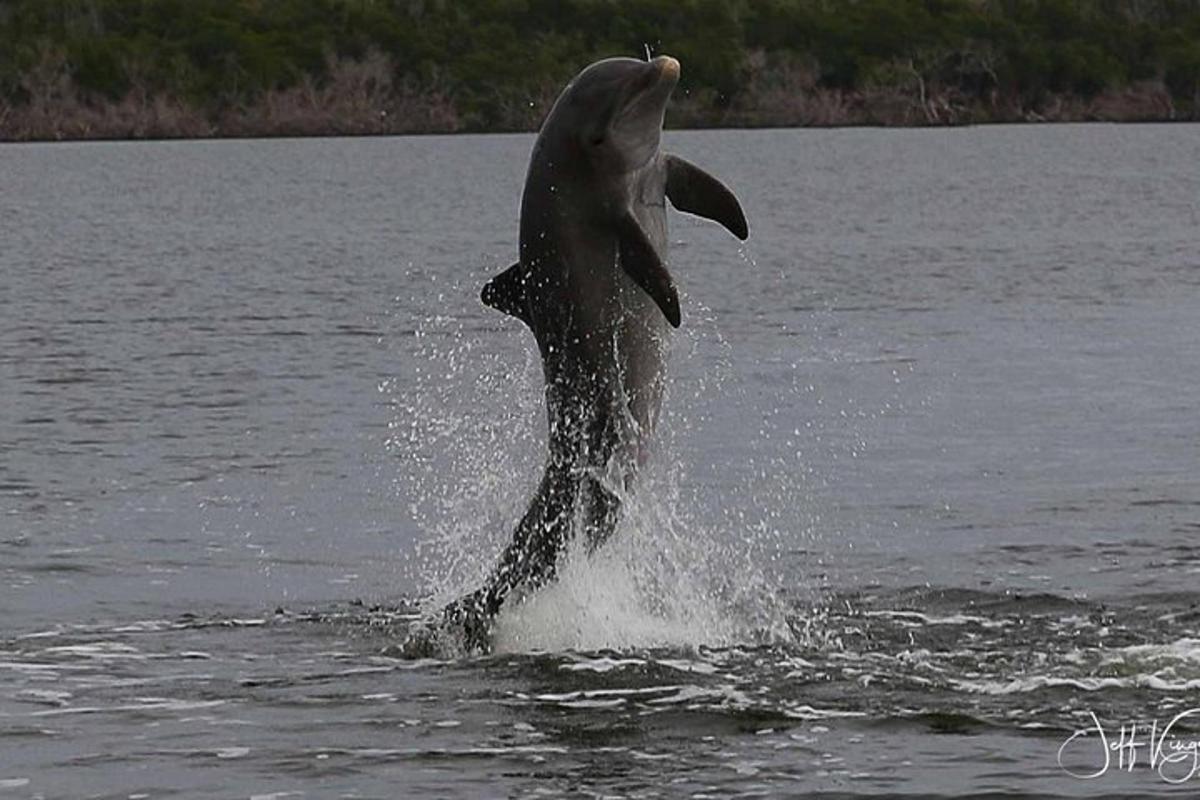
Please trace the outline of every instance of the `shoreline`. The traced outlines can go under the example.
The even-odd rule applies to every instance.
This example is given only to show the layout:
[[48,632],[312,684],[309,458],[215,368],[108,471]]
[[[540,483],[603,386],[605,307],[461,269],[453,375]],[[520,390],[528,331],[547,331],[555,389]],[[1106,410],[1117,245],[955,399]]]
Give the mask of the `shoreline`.
[[[454,100],[443,96],[408,95],[366,98],[310,97],[301,103],[289,92],[268,94],[260,103],[208,112],[162,96],[128,96],[118,103],[98,104],[74,102],[16,106],[0,103],[0,144],[99,141],[150,141],[448,135],[535,134],[553,102],[530,102],[510,124],[480,125],[454,110]],[[1013,98],[990,97],[988,102],[968,102],[947,93],[917,95],[897,88],[871,93],[823,91],[750,93],[725,107],[715,106],[711,97],[683,96],[668,111],[665,130],[845,129],[850,128],[940,129],[990,125],[1107,124],[1181,124],[1200,122],[1196,108],[1179,109],[1161,84],[1147,83],[1111,90],[1092,97],[1056,95],[1033,107]]]
[[667,116],[668,129],[758,128],[938,127],[987,124],[1200,121],[1200,6],[1171,0],[1121,1],[1100,5],[1041,0],[1012,4],[962,0],[888,0],[843,4],[804,0],[749,4],[716,0],[699,4],[667,4],[638,0],[597,3],[438,4],[338,0],[199,4],[110,0],[48,4],[42,0],[13,0],[0,16],[0,142],[171,140],[329,136],[514,133],[536,131],[568,81],[586,64],[608,56],[671,52],[685,65]]
[[[457,130],[423,130],[360,132],[333,131],[303,133],[291,132],[229,133],[132,136],[90,136],[43,138],[9,138],[0,133],[0,146],[109,143],[215,142],[226,141],[262,141],[277,140],[402,138],[536,135],[538,129],[527,129]],[[1058,118],[1054,119],[1003,119],[941,124],[844,123],[838,124],[728,124],[670,126],[664,127],[664,133],[720,131],[792,131],[799,130],[822,131],[859,130],[933,131],[996,127],[1044,127],[1069,125],[1088,126],[1110,125],[1115,126],[1145,125],[1150,126],[1200,125],[1200,120],[1187,118],[1135,118],[1125,119]]]

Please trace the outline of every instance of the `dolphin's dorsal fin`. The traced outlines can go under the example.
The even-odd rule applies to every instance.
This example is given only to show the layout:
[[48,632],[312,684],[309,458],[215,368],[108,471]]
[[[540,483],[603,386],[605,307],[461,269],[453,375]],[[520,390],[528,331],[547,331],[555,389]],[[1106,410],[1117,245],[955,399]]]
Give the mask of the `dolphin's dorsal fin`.
[[678,210],[704,217],[720,223],[741,240],[748,238],[748,226],[745,216],[735,195],[721,182],[700,168],[677,156],[669,155],[667,161],[666,195]]
[[525,289],[527,275],[518,261],[486,283],[481,292],[481,301],[488,306],[517,318],[532,329]]
[[631,212],[627,211],[617,222],[619,259],[622,268],[637,285],[647,292],[656,303],[673,327],[679,327],[681,320],[679,299],[669,272],[639,223]]

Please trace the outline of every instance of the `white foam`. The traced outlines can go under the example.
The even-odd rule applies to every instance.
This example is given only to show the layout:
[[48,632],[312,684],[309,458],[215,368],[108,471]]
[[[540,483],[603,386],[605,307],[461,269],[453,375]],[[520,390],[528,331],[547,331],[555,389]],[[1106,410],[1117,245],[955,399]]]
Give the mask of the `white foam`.
[[250,753],[250,748],[242,746],[236,746],[218,749],[215,753],[216,757],[224,760],[242,758]]
[[586,671],[604,673],[623,668],[645,665],[646,661],[642,659],[632,658],[613,658],[606,656],[595,658],[586,658],[576,662],[563,665],[559,668],[565,671]]
[[56,646],[45,648],[42,652],[47,654],[62,655],[70,655],[88,658],[105,659],[130,659],[141,660],[147,658],[135,647],[123,643],[102,641],[86,644]]
[[665,705],[698,704],[697,701],[707,701],[711,704],[743,709],[752,707],[756,704],[745,693],[731,685],[705,687],[693,685],[681,686],[675,694],[646,701],[650,705]]
[[842,718],[863,718],[867,716],[866,712],[835,709],[823,709],[814,707],[810,705],[799,705],[783,709],[786,717],[805,720],[816,720]]
[[1184,663],[1191,665],[1200,665],[1200,639],[1184,638],[1164,644],[1133,645],[1113,650],[1105,659],[1105,663],[1121,661]]
[[1039,675],[1004,681],[984,681],[952,680],[951,684],[962,691],[990,695],[1006,695],[1027,693],[1045,689],[1066,687],[1088,692],[1116,689],[1144,688],[1167,692],[1191,692],[1200,689],[1200,680],[1171,680],[1158,674],[1144,674],[1125,677],[1074,677]]
[[227,701],[223,700],[191,701],[166,698],[137,698],[139,702],[131,704],[79,707],[55,709],[33,712],[26,716],[43,717],[69,715],[102,714],[130,711],[141,712],[149,710],[184,711],[209,708],[224,705]]
[[508,604],[497,619],[495,641],[497,652],[509,652],[659,648],[688,648],[701,645],[724,646],[737,642],[736,628],[708,594],[683,576],[679,576],[670,595],[661,594],[665,588],[645,579],[639,560],[639,537],[628,534],[590,557],[573,551],[564,563],[557,581],[520,602]]
[[965,625],[972,624],[987,628],[994,628],[1003,627],[1011,623],[1004,620],[993,620],[975,615],[955,614],[940,617],[915,611],[901,610],[864,611],[864,616],[886,618],[895,620],[903,624],[908,623],[931,626],[938,625]]
[[623,706],[627,702],[625,698],[615,698],[611,699],[583,699],[568,701],[562,701],[558,704],[563,708],[584,709],[594,709],[615,708]]
[[535,699],[540,701],[560,703],[579,700],[586,700],[609,699],[662,695],[679,691],[683,688],[679,685],[663,685],[646,687],[614,689],[577,690],[564,693],[545,693],[536,695]]
[[[711,464],[690,464],[681,458],[680,431],[693,438],[709,418],[709,403],[730,391],[732,358],[718,330],[702,316],[675,341],[672,362],[703,361],[703,380],[670,385],[654,440],[654,454],[630,496],[622,498],[621,524],[597,554],[568,553],[555,582],[524,599],[510,597],[495,624],[495,647],[500,652],[662,648],[680,649],[792,640],[770,565],[776,562],[783,539],[794,540],[795,531],[781,532],[776,527],[802,500],[800,470],[780,462],[733,482],[704,482],[704,503],[698,503],[691,471],[706,476]],[[545,449],[543,380],[536,348],[528,348],[524,369],[513,369],[510,356],[450,321],[431,319],[421,325],[424,350],[412,383],[389,382],[381,389],[395,395],[397,414],[390,442],[403,456],[398,484],[425,536],[411,565],[427,599],[422,608],[432,618],[448,603],[485,582],[540,478]],[[453,650],[453,642],[435,651]]]

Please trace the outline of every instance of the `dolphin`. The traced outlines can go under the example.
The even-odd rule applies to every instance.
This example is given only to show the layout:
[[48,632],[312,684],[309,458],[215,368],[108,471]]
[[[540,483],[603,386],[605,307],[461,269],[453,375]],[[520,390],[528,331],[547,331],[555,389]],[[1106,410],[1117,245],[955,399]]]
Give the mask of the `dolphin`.
[[583,535],[590,552],[605,542],[617,524],[620,508],[647,456],[663,398],[670,329],[682,323],[677,287],[667,268],[667,198],[676,209],[717,221],[742,241],[749,235],[746,218],[735,195],[718,180],[682,158],[662,152],[660,144],[665,108],[680,75],[680,62],[666,55],[652,59],[610,58],[589,65],[565,87],[543,123],[532,152],[521,203],[519,260],[482,287],[483,304],[519,319],[532,331],[542,358],[549,427],[549,452],[543,477],[511,540],[484,586],[444,608],[443,623],[461,629],[467,649],[489,651],[492,621],[513,590],[532,591],[552,580],[560,557],[573,537]]

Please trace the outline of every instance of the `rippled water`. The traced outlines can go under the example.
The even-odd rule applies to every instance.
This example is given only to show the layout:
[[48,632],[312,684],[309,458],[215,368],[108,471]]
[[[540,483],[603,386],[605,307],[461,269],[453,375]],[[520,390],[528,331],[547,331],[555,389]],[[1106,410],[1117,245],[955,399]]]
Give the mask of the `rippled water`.
[[[502,652],[487,658],[404,659],[401,644],[422,600],[453,595],[486,571],[536,480],[543,445],[538,367],[526,331],[477,304],[478,286],[512,261],[529,136],[0,146],[0,797],[352,797],[912,795],[1194,796],[1200,776],[1172,788],[1137,750],[1137,765],[1082,781],[1059,768],[1060,745],[1097,716],[1115,742],[1122,724],[1166,721],[1200,704],[1200,247],[1200,138],[1197,127],[1088,125],[915,131],[775,131],[672,134],[669,146],[724,178],[742,197],[753,233],[746,249],[709,223],[673,216],[673,269],[685,298],[661,447],[614,546],[502,621]],[[1074,772],[1098,772],[1104,760],[1095,732],[1062,751]],[[1174,728],[1179,743],[1200,739],[1196,717]]]

